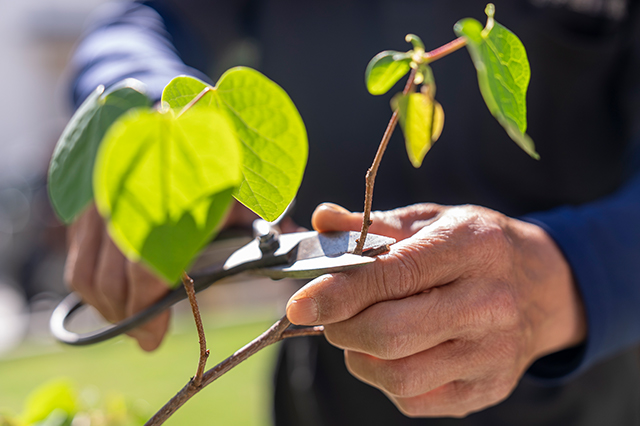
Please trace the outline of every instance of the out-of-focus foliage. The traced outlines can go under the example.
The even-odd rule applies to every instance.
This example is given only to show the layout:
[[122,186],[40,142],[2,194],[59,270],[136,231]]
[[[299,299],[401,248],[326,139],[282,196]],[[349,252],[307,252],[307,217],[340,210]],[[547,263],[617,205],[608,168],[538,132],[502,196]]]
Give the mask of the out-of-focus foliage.
[[23,410],[19,415],[0,411],[0,426],[132,426],[143,425],[150,414],[146,408],[141,405],[126,400],[122,395],[112,393],[101,398],[96,389],[86,389],[79,391],[76,385],[67,379],[56,379],[45,383],[33,391],[26,399]]

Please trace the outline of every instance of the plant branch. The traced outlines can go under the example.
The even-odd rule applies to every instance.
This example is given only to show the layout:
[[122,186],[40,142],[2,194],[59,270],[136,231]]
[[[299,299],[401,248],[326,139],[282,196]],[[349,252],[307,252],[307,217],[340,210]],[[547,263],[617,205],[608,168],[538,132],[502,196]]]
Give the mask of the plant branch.
[[266,331],[261,335],[214,367],[204,373],[200,384],[196,386],[192,380],[188,383],[147,422],[144,426],[154,426],[162,424],[174,413],[192,397],[205,387],[248,358],[266,347],[270,345],[286,338],[317,335],[322,334],[324,329],[322,326],[304,328],[288,329],[291,324],[287,317],[285,316],[276,322]]
[[206,346],[206,338],[198,305],[193,280],[188,276],[186,272],[183,272],[182,277],[182,282],[186,290],[193,314],[199,339],[200,352],[198,365],[196,373],[191,382],[196,387],[200,386],[203,378],[204,371],[209,354],[209,351]]
[[292,328],[286,329],[282,334],[282,340],[289,338],[311,336],[324,335],[324,326],[313,326],[315,327]]
[[[393,113],[381,140],[372,165],[368,170],[366,174],[366,179],[365,200],[362,227],[361,228],[361,234],[357,242],[356,247],[353,254],[362,255],[362,253],[369,227],[372,223],[370,219],[373,193],[376,175],[383,156],[391,136],[397,124],[398,118],[398,109]],[[413,89],[416,70],[412,69],[403,92],[404,96]]]
[[[381,141],[372,165],[367,171],[365,181],[366,183],[363,219],[360,236],[353,254],[361,255],[362,253],[369,227],[372,223],[370,219],[373,193],[376,175],[381,161],[391,136],[397,124],[399,118],[397,109],[392,115]],[[463,37],[458,38],[429,52],[425,52],[422,56],[423,63],[428,63],[433,62],[460,49],[467,44],[467,39]],[[402,94],[407,95],[413,88],[417,69],[413,68]]]
[[429,52],[424,53],[423,56],[424,59],[427,63],[435,61],[454,52],[463,47],[467,44],[467,39],[464,37],[459,37],[452,41]]

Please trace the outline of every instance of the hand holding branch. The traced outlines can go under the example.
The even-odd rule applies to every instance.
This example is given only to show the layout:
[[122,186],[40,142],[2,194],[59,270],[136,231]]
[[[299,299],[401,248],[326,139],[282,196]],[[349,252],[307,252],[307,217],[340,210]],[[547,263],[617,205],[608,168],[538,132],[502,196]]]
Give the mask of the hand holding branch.
[[[373,264],[344,273],[323,276],[306,285],[291,298],[287,307],[288,318],[294,323],[308,325],[324,324],[326,337],[332,344],[345,350],[346,364],[353,375],[385,392],[401,411],[410,416],[463,416],[495,404],[507,398],[531,363],[542,356],[580,343],[586,337],[586,323],[582,306],[568,264],[552,239],[538,226],[511,218],[485,208],[474,206],[448,207],[431,204],[421,204],[386,212],[374,212],[371,231],[398,239],[389,254],[383,255]],[[362,220],[361,214],[352,213],[333,205],[321,205],[314,214],[313,223],[317,231],[357,230]]]

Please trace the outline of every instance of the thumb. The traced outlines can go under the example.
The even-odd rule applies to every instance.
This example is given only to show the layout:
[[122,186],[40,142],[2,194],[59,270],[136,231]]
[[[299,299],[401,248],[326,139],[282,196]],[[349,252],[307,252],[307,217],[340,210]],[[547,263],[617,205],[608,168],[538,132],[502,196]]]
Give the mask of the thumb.
[[362,223],[362,213],[353,213],[343,207],[333,203],[322,203],[313,211],[311,222],[314,229],[319,232],[342,231],[356,231],[360,230]]
[[[414,235],[417,231],[434,220],[446,207],[435,204],[425,204],[407,206],[388,211],[376,211],[371,214],[372,225],[368,228],[370,232],[391,237],[399,241]],[[323,203],[318,206],[312,216],[312,227],[319,232],[340,231],[360,231],[364,214],[351,212],[341,206],[331,203]]]

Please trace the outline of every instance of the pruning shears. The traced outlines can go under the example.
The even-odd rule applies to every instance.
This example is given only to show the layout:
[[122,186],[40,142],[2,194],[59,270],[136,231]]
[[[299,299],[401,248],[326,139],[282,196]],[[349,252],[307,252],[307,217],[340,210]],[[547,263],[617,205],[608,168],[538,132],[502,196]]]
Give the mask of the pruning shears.
[[[254,222],[254,231],[256,238],[230,255],[222,267],[206,268],[191,275],[196,292],[202,291],[221,279],[244,272],[247,272],[276,279],[287,278],[300,278],[311,279],[327,273],[339,272],[373,262],[376,255],[387,251],[395,239],[368,233],[362,256],[353,254],[360,232],[332,232],[320,233],[313,231],[281,234],[277,225],[259,219]],[[146,309],[128,318],[99,330],[86,333],[77,333],[67,329],[68,323],[73,315],[84,305],[77,293],[70,293],[54,310],[50,320],[50,329],[56,339],[66,344],[79,346],[92,344],[104,341],[136,328],[187,296],[184,286],[179,286],[157,302]]]

